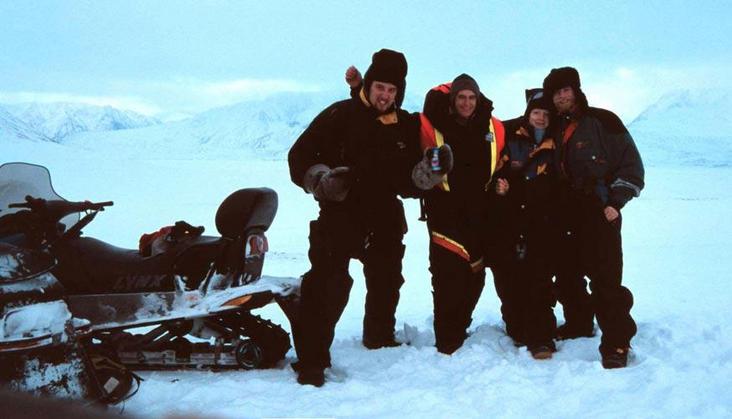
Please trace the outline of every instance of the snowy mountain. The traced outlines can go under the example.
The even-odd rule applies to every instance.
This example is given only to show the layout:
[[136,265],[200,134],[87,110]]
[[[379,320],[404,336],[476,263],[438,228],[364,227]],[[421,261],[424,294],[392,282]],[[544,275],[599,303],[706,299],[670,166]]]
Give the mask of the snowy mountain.
[[214,109],[203,113],[184,123],[190,133],[189,141],[195,141],[199,146],[231,149],[246,148],[260,155],[282,155],[319,112],[330,103],[338,99],[337,95],[332,93],[284,93],[261,101],[240,103],[232,106]]
[[[327,91],[315,93],[281,93],[262,100],[244,102],[207,111],[186,120],[167,123],[138,129],[110,132],[91,132],[79,133],[69,138],[65,143],[91,150],[99,150],[109,155],[128,156],[132,158],[145,158],[165,155],[169,157],[206,159],[254,157],[268,159],[283,159],[294,141],[323,109],[333,102],[348,98],[348,91],[345,87],[342,91]],[[421,98],[417,96],[406,96],[404,107],[410,110],[418,109]]]
[[45,136],[34,129],[23,121],[15,117],[4,109],[0,108],[0,139],[23,139],[35,142],[42,141],[50,141]]
[[665,165],[674,164],[704,166],[732,166],[732,120],[728,111],[732,105],[732,92],[723,90],[701,90],[697,91],[679,90],[665,95],[639,115],[628,127],[636,142],[645,162],[655,165]]
[[99,150],[109,155],[121,155],[139,158],[166,156],[174,158],[193,158],[202,159],[255,157],[269,159],[281,159],[295,140],[319,112],[332,102],[339,99],[337,93],[324,92],[320,93],[283,93],[263,100],[240,103],[207,111],[189,119],[144,128],[111,132],[87,132],[74,135],[65,143],[91,150]]
[[[3,126],[0,135],[39,140],[46,138],[69,146],[98,151],[105,155],[129,158],[158,158],[162,156],[178,159],[260,158],[267,159],[283,159],[291,145],[317,114],[332,102],[347,97],[347,89],[315,93],[282,93],[263,100],[245,102],[210,110],[186,120],[164,123],[132,113],[109,108],[87,107],[67,104],[55,106],[37,104],[13,107],[13,114],[4,111],[0,116]],[[732,166],[732,119],[725,113],[732,103],[732,91],[677,91],[666,94],[627,125],[647,165]],[[421,109],[421,95],[407,95],[403,108],[413,111]]]
[[159,124],[159,120],[130,111],[121,110],[108,106],[97,106],[69,103],[29,103],[16,105],[5,105],[4,109],[18,119],[22,121],[37,132],[41,133],[46,137],[55,142],[64,142],[69,136],[81,132],[96,132],[120,130],[144,127]]

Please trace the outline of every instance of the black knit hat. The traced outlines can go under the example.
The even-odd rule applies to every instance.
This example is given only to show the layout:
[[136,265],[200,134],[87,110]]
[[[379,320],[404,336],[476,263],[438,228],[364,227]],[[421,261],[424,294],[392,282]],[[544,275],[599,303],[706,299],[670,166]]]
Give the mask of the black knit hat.
[[393,84],[397,87],[397,92],[396,103],[397,107],[401,106],[404,96],[404,92],[406,84],[406,77],[408,69],[406,58],[402,53],[388,49],[383,49],[373,54],[371,63],[364,76],[364,87],[366,92],[369,92],[372,81],[378,81]]
[[546,94],[545,96],[543,89],[539,88],[535,88],[531,89],[526,89],[525,93],[527,105],[524,115],[528,117],[528,116],[533,109],[543,109],[551,112],[553,108],[552,102]]
[[469,90],[475,93],[476,97],[480,98],[480,89],[476,81],[470,76],[464,73],[455,78],[451,84],[450,93],[450,106],[454,106],[454,101],[458,93],[462,90]]
[[556,91],[568,86],[573,88],[576,92],[580,92],[580,79],[578,71],[572,67],[562,67],[558,68],[552,69],[543,82],[543,86],[544,92],[548,98],[552,98]]

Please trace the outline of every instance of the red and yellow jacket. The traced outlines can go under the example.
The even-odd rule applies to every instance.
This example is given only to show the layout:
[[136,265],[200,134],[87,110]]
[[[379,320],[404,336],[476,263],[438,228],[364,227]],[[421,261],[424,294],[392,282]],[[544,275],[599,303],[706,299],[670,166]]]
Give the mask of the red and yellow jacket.
[[443,182],[424,195],[425,212],[433,244],[440,246],[469,262],[478,262],[482,257],[488,215],[488,199],[495,173],[502,168],[505,131],[502,122],[492,115],[492,102],[481,94],[473,116],[466,121],[460,121],[452,109],[449,96],[451,84],[446,82],[432,89],[427,94],[424,111],[421,115],[420,142],[423,150],[447,143],[452,148],[454,161],[453,169],[445,178]]

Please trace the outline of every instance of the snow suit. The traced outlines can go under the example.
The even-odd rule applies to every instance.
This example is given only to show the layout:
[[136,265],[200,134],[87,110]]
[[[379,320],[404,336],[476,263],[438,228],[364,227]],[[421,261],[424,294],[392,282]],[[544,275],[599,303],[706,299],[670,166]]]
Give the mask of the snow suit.
[[[429,255],[432,278],[434,309],[434,327],[438,351],[449,354],[461,347],[467,336],[466,332],[472,321],[471,317],[485,283],[484,254],[486,248],[489,184],[500,163],[499,159],[504,139],[503,126],[499,120],[492,117],[492,102],[480,94],[474,114],[462,124],[450,106],[450,84],[442,84],[427,93],[423,113],[429,120],[423,119],[422,129],[427,138],[431,135],[433,143],[423,141],[424,148],[447,143],[452,148],[454,165],[444,182],[424,194],[424,206],[430,238]],[[428,126],[429,121],[433,124],[435,130],[430,134]]]
[[301,367],[321,369],[330,366],[330,349],[334,336],[335,327],[347,303],[353,281],[348,272],[350,258],[359,258],[363,264],[367,290],[364,324],[364,341],[394,341],[395,309],[399,299],[399,290],[404,281],[401,273],[404,250],[402,239],[407,227],[402,204],[396,195],[415,196],[418,191],[411,181],[411,169],[422,157],[418,142],[419,124],[417,117],[398,108],[381,116],[371,107],[363,91],[357,97],[335,103],[320,113],[298,139],[289,152],[291,180],[301,187],[307,169],[319,163],[332,168],[343,166],[350,167],[350,191],[343,202],[320,201],[320,215],[310,225],[310,242],[309,257],[312,268],[303,276],[299,321],[292,334]]
[[[619,118],[610,111],[588,106],[586,96],[576,87],[577,108],[575,112],[561,117],[555,132],[555,162],[560,178],[559,206],[563,230],[558,269],[559,301],[571,309],[567,321],[591,321],[592,314],[586,307],[594,309],[602,335],[600,352],[617,348],[627,348],[636,332],[636,325],[630,314],[633,301],[631,292],[622,285],[621,217],[610,223],[602,212],[607,205],[619,210],[634,196],[638,196],[644,185],[644,170],[640,155],[631,136]],[[588,305],[584,276],[590,278],[591,298]]]
[[546,136],[537,142],[534,137],[534,128],[529,124],[526,115],[506,122],[506,154],[508,159],[496,177],[508,179],[510,188],[505,196],[494,195],[492,219],[495,226],[493,236],[495,244],[491,252],[493,256],[491,268],[497,293],[502,303],[501,310],[507,333],[516,342],[524,343],[530,348],[542,345],[553,347],[552,340],[556,326],[556,319],[552,310],[555,302],[552,286],[552,255],[555,219],[553,213],[557,189],[557,181],[551,165],[554,151],[553,139]]

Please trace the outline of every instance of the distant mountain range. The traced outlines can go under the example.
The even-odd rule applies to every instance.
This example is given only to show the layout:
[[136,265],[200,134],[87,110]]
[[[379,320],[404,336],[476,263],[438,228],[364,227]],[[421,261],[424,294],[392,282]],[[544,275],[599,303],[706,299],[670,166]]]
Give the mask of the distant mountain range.
[[[102,132],[146,127],[159,124],[159,120],[130,111],[121,110],[108,106],[97,106],[67,103],[28,103],[15,105],[0,105],[0,109],[25,125],[34,135],[38,135],[45,140],[61,143],[75,134],[83,132]],[[2,124],[0,129],[11,125]]]
[[69,137],[65,144],[91,150],[99,150],[112,155],[128,156],[132,158],[204,158],[251,158],[278,159],[283,157],[296,138],[322,109],[338,97],[325,93],[291,93],[276,95],[261,101],[245,102],[204,112],[189,119],[141,128],[106,132],[82,132]]
[[[335,100],[347,98],[347,92],[323,92],[319,93],[283,93],[263,100],[247,102],[210,110],[183,121],[164,123],[136,114],[107,107],[93,107],[64,104],[50,105],[0,106],[0,136],[38,142],[49,141],[72,147],[128,158],[229,159],[247,158],[282,159],[296,139],[318,113]],[[732,166],[732,121],[727,111],[732,103],[732,93],[723,91],[676,91],[664,96],[627,125],[636,142],[646,165],[677,165]],[[421,96],[408,96],[405,101],[405,109],[420,109]]]
[[0,106],[0,139],[4,138],[13,139],[23,139],[36,142],[43,141],[49,141],[49,139],[42,134],[38,132],[25,122],[17,118]]

